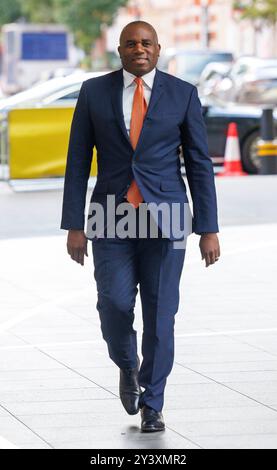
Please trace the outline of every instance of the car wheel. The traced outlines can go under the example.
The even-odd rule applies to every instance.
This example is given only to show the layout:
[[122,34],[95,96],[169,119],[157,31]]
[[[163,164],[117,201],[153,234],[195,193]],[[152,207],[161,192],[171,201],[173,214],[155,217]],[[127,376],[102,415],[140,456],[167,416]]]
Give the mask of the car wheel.
[[260,137],[259,135],[259,131],[254,131],[245,138],[242,143],[242,164],[243,168],[247,173],[252,174],[257,174],[260,166],[260,161],[259,157],[257,153],[257,144]]

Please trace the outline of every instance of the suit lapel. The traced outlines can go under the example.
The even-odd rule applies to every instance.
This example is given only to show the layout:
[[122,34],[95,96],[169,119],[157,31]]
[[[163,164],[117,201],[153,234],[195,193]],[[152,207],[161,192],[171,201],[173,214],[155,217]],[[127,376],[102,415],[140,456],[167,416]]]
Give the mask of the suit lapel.
[[149,102],[143,125],[139,138],[135,151],[135,153],[136,153],[142,144],[146,127],[147,119],[150,118],[154,108],[157,104],[163,92],[162,75],[158,69],[156,69],[153,85]]
[[114,75],[114,79],[112,89],[112,103],[115,115],[115,116],[122,131],[130,146],[131,146],[131,144],[128,133],[126,128],[124,119],[122,102],[123,94],[123,69],[119,69],[121,70],[116,71]]
[[156,71],[154,79],[153,86],[147,111],[145,118],[150,117],[153,110],[153,109],[158,102],[161,95],[163,91],[162,74],[157,68]]

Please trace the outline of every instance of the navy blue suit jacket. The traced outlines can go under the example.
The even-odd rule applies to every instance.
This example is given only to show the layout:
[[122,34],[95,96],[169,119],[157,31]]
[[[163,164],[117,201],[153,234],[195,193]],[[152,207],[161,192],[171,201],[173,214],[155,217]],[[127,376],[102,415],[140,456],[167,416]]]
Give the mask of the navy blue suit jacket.
[[123,69],[83,82],[72,120],[66,166],[61,229],[84,229],[87,186],[91,165],[93,146],[97,148],[98,174],[97,181],[91,197],[91,202],[101,202],[105,208],[106,194],[115,194],[117,202],[121,202],[134,176],[146,203],[187,203],[186,187],[181,175],[179,153],[182,145],[187,178],[193,202],[193,222],[192,229],[195,233],[218,232],[216,196],[212,163],[208,153],[207,135],[197,88],[193,85],[157,69],[154,81],[150,100],[142,129],[136,149],[132,148],[124,121],[122,104],[123,82]]

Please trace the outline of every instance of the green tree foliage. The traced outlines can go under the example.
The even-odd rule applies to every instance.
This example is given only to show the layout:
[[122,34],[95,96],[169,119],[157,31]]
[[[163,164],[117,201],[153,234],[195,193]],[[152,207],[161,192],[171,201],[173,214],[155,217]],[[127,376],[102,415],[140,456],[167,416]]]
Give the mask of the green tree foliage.
[[236,0],[233,4],[234,8],[241,11],[241,19],[248,19],[254,21],[258,19],[263,20],[268,23],[270,23],[274,25],[277,21],[277,4],[276,0]]
[[36,23],[47,23],[56,22],[55,13],[55,4],[54,0],[17,0],[21,6],[21,10],[23,15],[28,21]]
[[89,53],[92,41],[101,35],[101,28],[103,24],[107,25],[111,25],[117,12],[120,7],[125,6],[128,0],[52,0],[54,1],[57,13],[57,17],[61,23],[66,23],[75,35],[78,44],[84,49],[86,53]]
[[13,22],[17,20],[22,14],[21,10],[21,6],[19,0],[0,0],[0,25]]

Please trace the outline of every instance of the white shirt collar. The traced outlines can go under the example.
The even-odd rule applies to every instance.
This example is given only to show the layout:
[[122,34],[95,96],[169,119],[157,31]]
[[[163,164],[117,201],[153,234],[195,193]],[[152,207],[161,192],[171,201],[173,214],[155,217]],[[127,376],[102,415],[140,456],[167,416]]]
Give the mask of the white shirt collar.
[[[144,84],[145,84],[151,89],[153,88],[153,84],[156,71],[156,68],[153,69],[153,70],[146,74],[145,74],[141,77],[143,80]],[[133,82],[136,77],[136,76],[132,74],[123,68],[123,72],[124,88],[126,88],[130,86]]]

